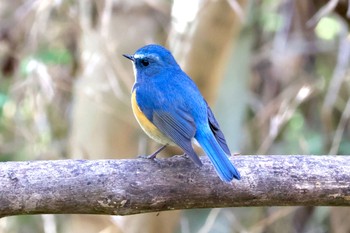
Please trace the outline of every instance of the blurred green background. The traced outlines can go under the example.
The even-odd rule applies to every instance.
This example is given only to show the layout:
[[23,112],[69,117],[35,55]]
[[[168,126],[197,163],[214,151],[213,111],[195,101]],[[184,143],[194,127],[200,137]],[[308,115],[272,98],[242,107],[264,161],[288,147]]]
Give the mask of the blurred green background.
[[[350,133],[349,128],[350,106],[350,64],[349,7],[346,1],[335,1],[209,0],[152,0],[142,1],[112,0],[96,1],[80,0],[74,1],[0,0],[0,161],[77,158],[92,159],[115,158],[134,158],[139,154],[151,153],[158,146],[144,135],[131,113],[130,92],[134,80],[131,63],[122,57],[121,53],[132,53],[141,46],[151,43],[163,44],[171,50],[181,66],[195,81],[212,107],[227,138],[232,151],[243,154],[350,154]],[[82,232],[86,233],[133,232],[249,232],[260,233],[297,232],[318,233],[327,232],[350,233],[350,209],[330,207],[253,207],[163,212],[123,217],[111,216],[50,215],[9,217],[0,219],[0,232],[13,233],[49,233]],[[182,152],[171,147],[163,156]]]

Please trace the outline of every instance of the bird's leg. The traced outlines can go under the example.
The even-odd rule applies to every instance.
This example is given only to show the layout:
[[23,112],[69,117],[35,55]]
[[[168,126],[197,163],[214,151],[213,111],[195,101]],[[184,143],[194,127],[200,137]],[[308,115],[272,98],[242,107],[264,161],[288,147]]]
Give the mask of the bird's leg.
[[156,158],[157,154],[161,152],[167,145],[164,145],[161,147],[153,153],[151,155],[145,156],[139,156],[139,157],[148,159],[152,159]]
[[156,155],[162,151],[162,150],[166,148],[167,145],[164,145],[161,147],[153,153],[151,155],[147,156],[148,159],[152,159],[156,158]]

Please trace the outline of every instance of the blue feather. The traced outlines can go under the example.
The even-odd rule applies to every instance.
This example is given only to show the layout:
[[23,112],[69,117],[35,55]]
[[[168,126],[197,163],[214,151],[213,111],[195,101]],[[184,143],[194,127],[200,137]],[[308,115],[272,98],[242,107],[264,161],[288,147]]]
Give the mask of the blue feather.
[[198,130],[195,136],[196,139],[201,146],[213,164],[219,176],[222,180],[226,182],[230,182],[234,178],[239,179],[241,178],[240,174],[230,161],[224,151],[216,140],[212,133],[211,134],[210,129],[204,129],[208,127],[202,127],[201,130]]
[[221,130],[219,125],[215,118],[213,113],[208,105],[207,104],[208,114],[208,120],[210,128],[214,135],[217,141],[221,147],[225,152],[227,155],[231,155],[231,153],[226,142],[226,140],[222,131]]

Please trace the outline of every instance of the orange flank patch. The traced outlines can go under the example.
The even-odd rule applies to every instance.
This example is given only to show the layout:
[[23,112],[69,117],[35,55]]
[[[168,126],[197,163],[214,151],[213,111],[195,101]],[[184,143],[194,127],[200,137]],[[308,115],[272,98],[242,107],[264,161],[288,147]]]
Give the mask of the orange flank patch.
[[141,110],[138,105],[136,98],[136,90],[134,90],[131,97],[132,109],[136,119],[141,127],[147,135],[156,141],[161,144],[173,144],[172,141],[161,132],[158,129],[153,123],[148,120],[148,119]]

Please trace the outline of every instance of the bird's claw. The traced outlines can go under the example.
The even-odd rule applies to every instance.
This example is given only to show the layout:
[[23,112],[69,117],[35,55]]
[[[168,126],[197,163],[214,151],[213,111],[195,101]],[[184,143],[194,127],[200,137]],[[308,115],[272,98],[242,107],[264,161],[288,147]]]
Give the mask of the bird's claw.
[[156,157],[156,155],[152,154],[150,155],[140,155],[137,157],[143,159],[147,159],[154,160]]

